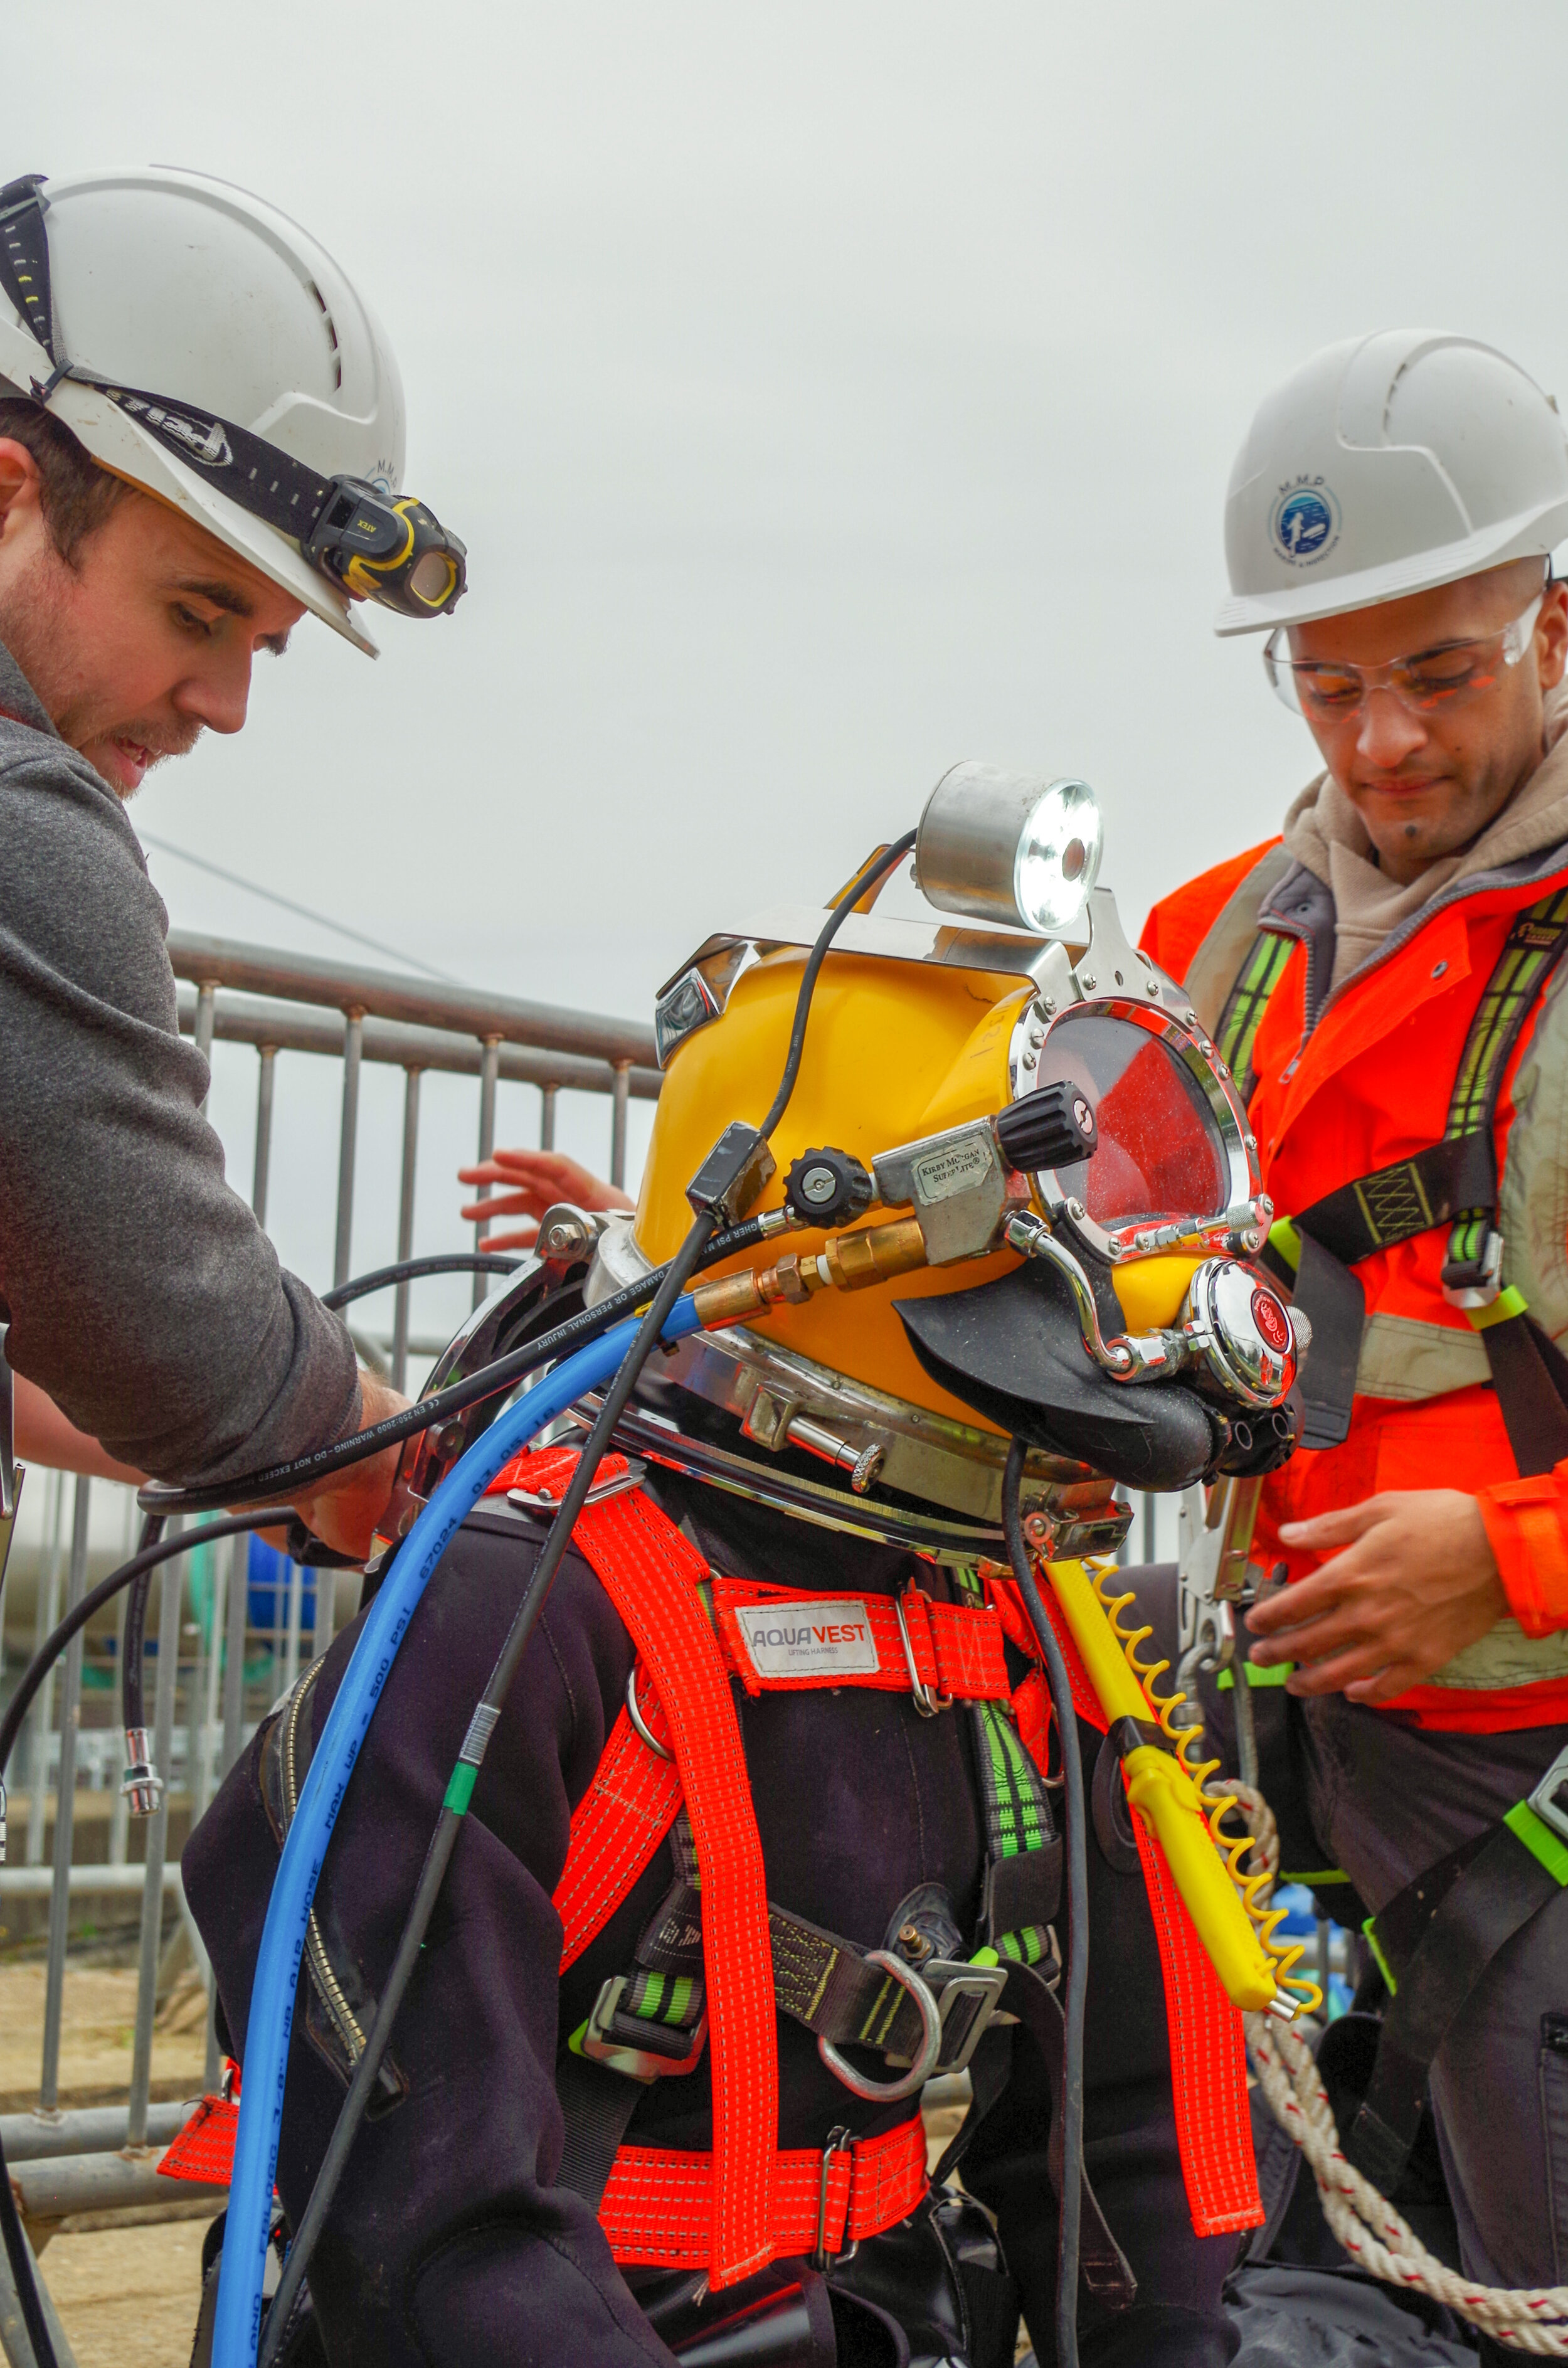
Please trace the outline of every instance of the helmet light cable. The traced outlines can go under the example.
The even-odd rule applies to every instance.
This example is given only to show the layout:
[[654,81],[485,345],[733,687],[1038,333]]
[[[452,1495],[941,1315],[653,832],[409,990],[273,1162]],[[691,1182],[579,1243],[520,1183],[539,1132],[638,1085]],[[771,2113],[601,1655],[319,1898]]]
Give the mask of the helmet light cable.
[[[609,1385],[469,1729],[447,1791],[376,2015],[262,2330],[260,2277],[264,2249],[244,2227],[245,2208],[270,2196],[299,1952],[293,1952],[283,1999],[266,2000],[262,1965],[277,1922],[279,1957],[288,1962],[282,1926],[295,1910],[308,1915],[333,1812],[326,1804],[329,1732],[324,1733],[285,1844],[256,1968],[249,2037],[255,2037],[257,2003],[281,2008],[278,2071],[265,2189],[236,2211],[238,2253],[222,2271],[213,2356],[221,2368],[237,2368],[238,2344],[220,2350],[222,2335],[245,2328],[245,2353],[259,2340],[259,2368],[273,2368],[318,2235],[366,2109],[402,1996],[411,1977],[497,1717],[615,1429],[653,1349],[680,1311],[682,1330],[694,1329],[699,1318],[684,1287],[721,1240],[722,1200],[700,1206],[680,1248],[661,1273],[629,1288],[642,1302],[653,1288],[653,1302],[614,1369]],[[389,1661],[449,1536],[508,1454],[543,1427],[528,1409],[537,1396],[554,1404],[560,1389],[541,1383],[468,1452],[434,1494],[406,1543],[412,1570],[387,1646],[347,1764],[356,1758]],[[802,972],[783,1074],[767,1117],[753,1137],[752,1154],[767,1140],[786,1111],[799,1076],[812,996],[827,951],[848,914],[915,844],[911,831],[867,864],[829,913]],[[286,1882],[290,1859],[310,1861],[301,1910]],[[359,1716],[345,1705],[352,1661],[327,1722],[347,1729]],[[235,2167],[237,2185],[247,2124],[244,2091]],[[253,2127],[267,2106],[251,2083]],[[579,1360],[574,1358],[550,1382],[565,1382]],[[538,1343],[515,1354],[540,1361]],[[429,1427],[428,1400],[419,1427]]]

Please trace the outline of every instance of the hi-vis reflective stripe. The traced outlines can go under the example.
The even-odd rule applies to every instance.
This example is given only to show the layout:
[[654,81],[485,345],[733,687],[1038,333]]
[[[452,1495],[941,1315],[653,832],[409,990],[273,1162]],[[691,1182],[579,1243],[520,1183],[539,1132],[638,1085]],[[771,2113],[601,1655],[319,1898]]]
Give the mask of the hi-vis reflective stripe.
[[1215,1034],[1216,1048],[1232,1073],[1244,1101],[1249,1099],[1254,1083],[1253,1056],[1256,1035],[1267,1008],[1296,948],[1295,939],[1265,929],[1256,936],[1224,1006]]

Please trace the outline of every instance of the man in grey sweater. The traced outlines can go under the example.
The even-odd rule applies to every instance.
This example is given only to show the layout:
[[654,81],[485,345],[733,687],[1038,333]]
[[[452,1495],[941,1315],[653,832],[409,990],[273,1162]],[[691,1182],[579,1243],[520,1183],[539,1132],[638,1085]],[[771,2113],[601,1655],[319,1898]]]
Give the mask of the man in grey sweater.
[[[336,1441],[403,1403],[358,1370],[343,1322],[285,1270],[244,1202],[225,1183],[222,1145],[201,1114],[210,1076],[204,1057],[179,1037],[165,913],[123,804],[161,758],[244,724],[254,653],[280,650],[307,606],[363,647],[356,592],[388,598],[377,551],[426,566],[425,610],[461,591],[461,546],[396,502],[402,390],[376,324],[329,257],[283,216],[232,190],[182,174],[90,176],[55,188],[46,204],[33,177],[0,191],[0,1321],[19,1391],[19,1443],[83,1467],[215,1484]],[[395,1447],[325,1481],[298,1509],[325,1541],[363,1554],[392,1484]],[[353,549],[315,541],[345,516]],[[247,325],[210,327],[225,298]],[[158,396],[124,393],[111,371]]]

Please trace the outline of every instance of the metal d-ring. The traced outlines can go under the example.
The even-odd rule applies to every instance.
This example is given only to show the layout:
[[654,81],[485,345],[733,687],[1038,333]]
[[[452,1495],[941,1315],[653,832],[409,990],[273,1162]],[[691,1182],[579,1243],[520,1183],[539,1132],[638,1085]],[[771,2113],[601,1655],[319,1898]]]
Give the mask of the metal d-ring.
[[919,2013],[922,2026],[921,2044],[911,2070],[895,2083],[873,2081],[856,2071],[828,2039],[819,2035],[817,2043],[820,2058],[844,2087],[861,2099],[873,2102],[892,2102],[916,2093],[935,2071],[943,2042],[940,2011],[936,1997],[915,1971],[892,1952],[879,1950],[868,1952],[865,1961],[891,1975],[911,1993]]
[[[915,1663],[903,1606],[903,1597],[901,1593],[894,1595],[893,1601],[915,1706],[921,1717],[935,1717],[944,1709],[951,1706],[951,1699],[936,1692],[920,1679]],[[915,1591],[912,1580],[909,1590]]]
[[626,1704],[629,1715],[635,1731],[645,1745],[659,1758],[667,1761],[673,1759],[673,1753],[656,1739],[650,1730],[640,1709],[636,1695],[636,1683],[638,1665],[635,1659],[629,1673],[626,1692]]

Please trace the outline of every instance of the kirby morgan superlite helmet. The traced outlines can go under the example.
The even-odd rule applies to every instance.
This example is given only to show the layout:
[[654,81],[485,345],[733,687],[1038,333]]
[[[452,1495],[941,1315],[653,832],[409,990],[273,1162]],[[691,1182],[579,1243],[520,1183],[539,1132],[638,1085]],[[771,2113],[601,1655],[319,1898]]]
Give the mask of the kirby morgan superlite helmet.
[[[1217,1472],[1257,1474],[1285,1460],[1298,1428],[1291,1395],[1305,1329],[1247,1258],[1263,1247],[1272,1210],[1259,1190],[1255,1141],[1233,1081],[1184,994],[1126,942],[1109,891],[1096,886],[1100,815],[1085,783],[1025,779],[963,763],[938,782],[919,825],[914,876],[936,912],[927,923],[881,918],[866,900],[844,924],[818,977],[796,1090],[772,1142],[777,1171],[756,1202],[790,1242],[770,1269],[733,1260],[710,1269],[695,1290],[705,1326],[661,1359],[627,1435],[638,1452],[819,1519],[830,1493],[858,1529],[908,1539],[915,1508],[943,1508],[970,1540],[998,1524],[1008,1438],[1024,1436],[1036,1505],[1049,1500],[1059,1550],[1104,1546],[1122,1524],[1109,1485],[1175,1490]],[[590,1302],[673,1256],[690,1221],[687,1187],[726,1122],[758,1121],[781,1063],[817,914],[781,910],[705,942],[660,996],[655,1022],[665,1081],[635,1220],[587,1221],[563,1211],[555,1231],[597,1223]]]

